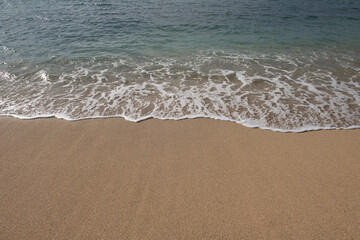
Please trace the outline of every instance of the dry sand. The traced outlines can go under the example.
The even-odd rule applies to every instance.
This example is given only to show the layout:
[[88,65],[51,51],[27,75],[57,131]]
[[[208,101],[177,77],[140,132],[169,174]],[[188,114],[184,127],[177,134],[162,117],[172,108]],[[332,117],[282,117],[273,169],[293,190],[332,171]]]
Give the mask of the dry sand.
[[0,239],[215,239],[360,239],[360,130],[320,131],[297,134],[278,133],[264,130],[247,128],[235,123],[205,119],[174,121],[148,120],[140,123],[133,123],[120,119],[87,120],[74,122],[54,119],[21,120],[0,117]]

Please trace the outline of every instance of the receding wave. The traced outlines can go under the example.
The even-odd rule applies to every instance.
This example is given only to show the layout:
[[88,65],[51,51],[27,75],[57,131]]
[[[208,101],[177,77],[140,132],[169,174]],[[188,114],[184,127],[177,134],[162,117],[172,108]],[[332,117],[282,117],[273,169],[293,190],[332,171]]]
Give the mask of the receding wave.
[[237,53],[224,51],[202,52],[179,56],[125,56],[121,58],[101,58],[48,61],[34,66],[23,62],[8,65],[0,74],[0,116],[15,116],[21,118],[56,117],[72,120],[91,118],[123,117],[131,121],[140,121],[151,117],[162,119],[179,119],[199,117],[206,117],[234,121],[250,127],[256,127],[281,131],[303,131],[321,129],[356,128],[360,126],[360,61],[355,54],[344,52],[334,54],[328,51],[307,51],[300,50],[284,53],[246,51]]

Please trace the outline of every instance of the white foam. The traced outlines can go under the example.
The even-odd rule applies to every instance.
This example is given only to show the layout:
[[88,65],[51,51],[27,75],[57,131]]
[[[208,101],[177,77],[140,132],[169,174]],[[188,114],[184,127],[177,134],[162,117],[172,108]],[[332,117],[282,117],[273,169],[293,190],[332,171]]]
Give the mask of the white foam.
[[14,75],[11,74],[5,71],[4,72],[0,72],[0,78],[4,79],[9,80],[15,77],[14,76]]
[[45,83],[50,83],[49,78],[49,77],[46,72],[45,70],[39,70],[41,71],[37,72],[36,77],[37,77],[43,81]]
[[351,129],[360,127],[360,77],[359,68],[354,61],[344,63],[335,61],[321,66],[317,62],[321,55],[299,56],[255,54],[242,53],[240,54],[221,52],[212,53],[203,53],[183,58],[150,58],[143,60],[129,58],[103,62],[73,62],[62,68],[71,70],[64,71],[57,77],[49,77],[49,70],[44,67],[27,79],[5,72],[0,72],[0,115],[28,119],[44,117],[54,117],[69,120],[77,120],[93,118],[123,117],[128,120],[136,122],[150,118],[179,120],[180,119],[204,117],[236,122],[246,126],[285,132],[299,132],[323,129]]

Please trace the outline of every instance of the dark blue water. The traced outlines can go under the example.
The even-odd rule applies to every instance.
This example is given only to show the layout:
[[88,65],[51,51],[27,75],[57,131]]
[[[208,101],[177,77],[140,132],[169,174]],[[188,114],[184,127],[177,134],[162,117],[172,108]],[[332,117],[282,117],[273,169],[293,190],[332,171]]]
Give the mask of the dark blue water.
[[360,125],[360,1],[352,0],[345,1],[327,0],[312,1],[254,0],[185,0],[79,1],[52,0],[44,1],[0,0],[0,114],[22,117],[53,116],[75,119],[94,117],[122,116],[134,121],[149,117],[166,118],[182,118],[200,116],[232,120],[251,126],[291,131],[320,128],[346,128]]

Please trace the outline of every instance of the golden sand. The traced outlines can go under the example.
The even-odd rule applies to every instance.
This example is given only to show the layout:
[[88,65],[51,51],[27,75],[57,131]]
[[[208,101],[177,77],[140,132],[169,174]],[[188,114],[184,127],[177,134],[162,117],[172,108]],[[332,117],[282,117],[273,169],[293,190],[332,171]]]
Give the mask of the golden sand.
[[73,122],[55,119],[20,120],[12,118],[0,118],[0,239],[232,239],[360,239],[360,130],[338,130],[301,133],[278,133],[264,130],[247,128],[235,123],[206,119],[175,121],[147,120],[140,123],[132,123],[119,118],[113,119],[86,120]]

